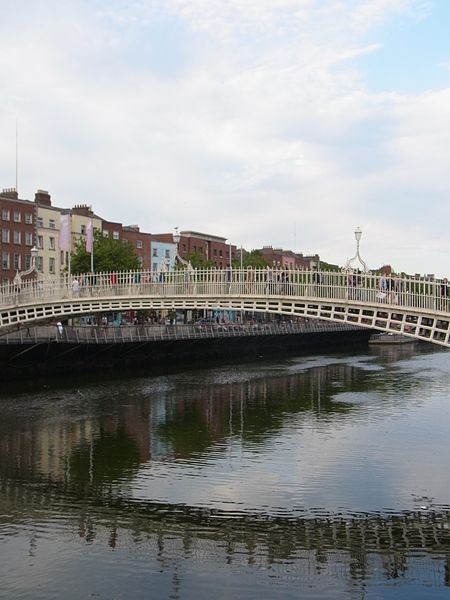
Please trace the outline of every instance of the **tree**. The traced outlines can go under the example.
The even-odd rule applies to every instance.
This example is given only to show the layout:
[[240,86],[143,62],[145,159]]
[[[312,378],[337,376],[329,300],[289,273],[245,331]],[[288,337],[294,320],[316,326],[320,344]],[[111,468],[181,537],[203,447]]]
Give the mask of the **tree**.
[[211,260],[207,260],[203,254],[197,250],[186,255],[185,260],[190,262],[193,268],[200,269],[204,269],[214,267],[215,263]]
[[[243,258],[242,262],[243,268],[251,267],[254,268],[264,268],[268,266],[268,262],[264,258],[260,250],[252,250],[251,252],[243,251]],[[232,261],[232,266],[235,268],[240,268],[241,264],[240,257]]]
[[[93,244],[94,248],[93,254],[94,272],[109,272],[116,271],[137,270],[142,267],[132,245],[128,240],[116,240],[110,237],[104,237],[100,231],[95,231]],[[84,240],[80,239],[76,247],[75,251],[71,256],[71,271],[74,273],[86,273],[91,271],[91,255],[86,249]]]

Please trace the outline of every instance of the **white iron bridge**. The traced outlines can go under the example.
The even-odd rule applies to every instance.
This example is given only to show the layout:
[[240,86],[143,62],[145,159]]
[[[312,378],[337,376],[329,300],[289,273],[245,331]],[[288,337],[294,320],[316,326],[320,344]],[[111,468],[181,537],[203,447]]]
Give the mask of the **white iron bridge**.
[[16,328],[53,320],[61,320],[76,316],[133,310],[221,310],[279,314],[355,325],[386,332],[398,333],[444,346],[450,347],[450,307],[446,283],[423,278],[403,277],[385,277],[358,273],[249,268],[235,269],[175,270],[163,273],[140,271],[132,272],[100,273],[76,276],[62,276],[22,280],[19,286],[12,283],[0,286],[0,334]]

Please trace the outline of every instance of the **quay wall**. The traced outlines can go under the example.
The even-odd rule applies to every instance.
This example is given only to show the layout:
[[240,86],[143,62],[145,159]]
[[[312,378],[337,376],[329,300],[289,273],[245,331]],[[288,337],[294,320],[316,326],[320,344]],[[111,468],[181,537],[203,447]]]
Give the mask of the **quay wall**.
[[170,367],[177,368],[220,361],[229,362],[245,360],[264,359],[276,356],[315,353],[350,349],[356,346],[367,346],[368,340],[373,331],[368,329],[355,328],[343,331],[317,331],[289,334],[273,334],[253,336],[138,341],[95,344],[49,341],[0,344],[0,382],[27,381],[37,378],[66,377],[70,375],[87,374],[94,376],[125,374],[134,370],[139,370],[144,373],[151,373],[152,369],[157,369]]

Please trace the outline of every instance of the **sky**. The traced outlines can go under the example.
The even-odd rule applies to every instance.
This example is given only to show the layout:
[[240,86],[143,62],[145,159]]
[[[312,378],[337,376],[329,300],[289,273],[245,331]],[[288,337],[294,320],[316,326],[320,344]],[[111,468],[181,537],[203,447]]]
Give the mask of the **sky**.
[[370,269],[389,263],[397,270],[450,276],[450,0],[39,0],[0,0],[0,188],[16,186],[16,123],[18,132],[18,188],[20,197],[33,199],[36,189],[49,190],[54,206],[92,205],[96,214],[108,220],[140,225],[142,231],[153,233],[187,229],[219,235],[248,250],[265,245],[320,255],[323,260],[343,265],[356,252],[354,229],[362,228],[360,253]]

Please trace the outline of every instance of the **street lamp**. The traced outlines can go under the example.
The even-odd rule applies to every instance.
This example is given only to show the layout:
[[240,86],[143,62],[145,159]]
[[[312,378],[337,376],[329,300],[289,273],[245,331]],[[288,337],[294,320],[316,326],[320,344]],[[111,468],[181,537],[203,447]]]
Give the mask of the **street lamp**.
[[183,259],[179,254],[179,250],[178,250],[180,239],[181,241],[181,236],[178,230],[178,227],[175,227],[174,230],[173,236],[173,240],[176,246],[176,248],[175,259],[179,262],[185,266],[190,270],[192,270],[192,266],[190,262]]
[[31,274],[36,271],[36,260],[38,253],[38,249],[34,246],[30,249],[31,259],[31,264],[29,268],[25,270],[20,272],[17,270],[13,280],[13,284],[16,288],[20,289],[22,282],[22,278],[27,276]]
[[357,260],[362,265],[364,273],[368,271],[367,266],[365,262],[361,257],[359,247],[360,249],[360,242],[362,235],[362,231],[359,226],[358,226],[354,232],[356,243],[356,252],[354,256],[347,261],[345,268],[346,271],[353,271],[352,263]]

